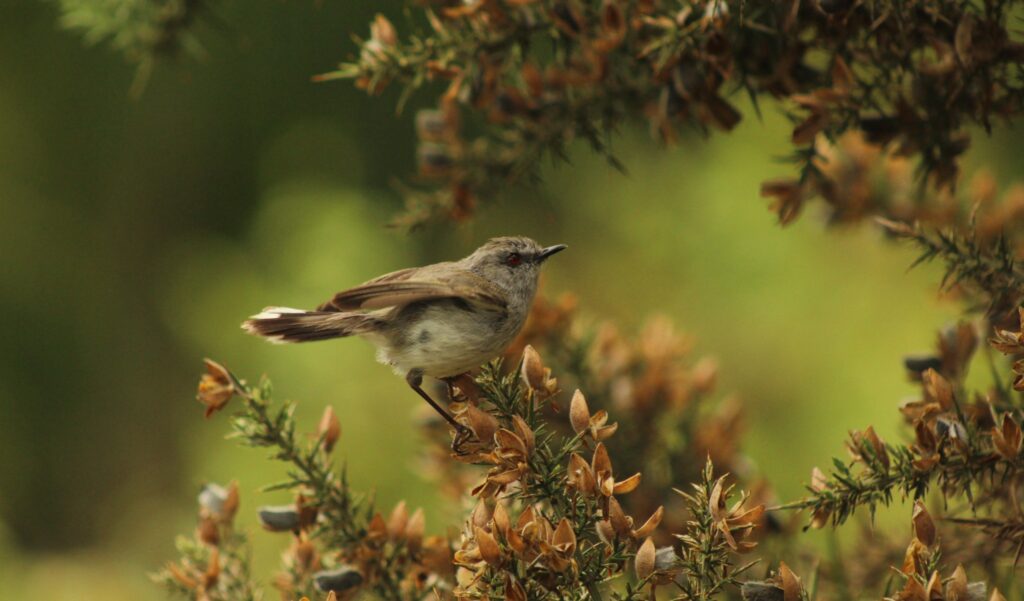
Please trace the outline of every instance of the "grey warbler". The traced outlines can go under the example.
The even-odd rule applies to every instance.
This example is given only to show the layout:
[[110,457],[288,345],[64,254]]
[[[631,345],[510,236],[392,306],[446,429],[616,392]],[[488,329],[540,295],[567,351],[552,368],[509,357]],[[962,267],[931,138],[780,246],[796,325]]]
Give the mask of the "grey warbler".
[[523,325],[536,293],[542,263],[567,246],[559,245],[544,247],[526,237],[493,238],[464,259],[395,271],[335,294],[333,298],[312,311],[280,307],[267,307],[241,324],[244,330],[278,343],[304,342],[356,336],[369,340],[378,348],[377,359],[405,377],[409,386],[443,417],[456,431],[452,446],[456,453],[473,434],[470,430],[458,422],[421,388],[424,375],[447,381],[476,367],[500,354],[514,338]]

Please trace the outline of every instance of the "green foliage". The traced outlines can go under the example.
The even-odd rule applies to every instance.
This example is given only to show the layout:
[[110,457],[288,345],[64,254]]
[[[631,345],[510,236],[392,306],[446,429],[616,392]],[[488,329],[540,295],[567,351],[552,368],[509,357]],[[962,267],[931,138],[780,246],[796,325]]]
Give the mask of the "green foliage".
[[132,93],[138,94],[143,89],[157,58],[175,56],[182,49],[195,56],[202,56],[203,50],[192,31],[198,16],[206,6],[205,0],[59,0],[61,12],[60,23],[65,28],[81,31],[86,42],[90,44],[106,43],[139,67]]

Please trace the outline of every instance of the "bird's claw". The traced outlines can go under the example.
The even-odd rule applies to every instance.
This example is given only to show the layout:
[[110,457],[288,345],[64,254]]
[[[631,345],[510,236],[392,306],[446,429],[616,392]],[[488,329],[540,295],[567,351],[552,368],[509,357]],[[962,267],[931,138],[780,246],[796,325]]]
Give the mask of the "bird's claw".
[[452,451],[457,455],[465,455],[469,453],[463,448],[465,444],[474,440],[475,440],[475,433],[469,428],[460,424],[455,428],[456,433],[451,446]]

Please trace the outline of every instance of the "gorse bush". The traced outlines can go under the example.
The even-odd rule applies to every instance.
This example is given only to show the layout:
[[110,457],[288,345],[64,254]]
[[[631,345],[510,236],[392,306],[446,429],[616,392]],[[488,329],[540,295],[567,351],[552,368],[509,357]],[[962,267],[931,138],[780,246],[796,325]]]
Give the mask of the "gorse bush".
[[[920,260],[945,264],[944,287],[964,305],[964,320],[939,330],[934,354],[906,357],[906,373],[921,386],[918,398],[901,403],[892,417],[906,423],[904,442],[883,441],[871,425],[855,424],[846,443],[847,456],[810,473],[805,497],[779,500],[741,447],[742,409],[737,400],[718,396],[714,362],[690,359],[686,342],[665,319],[653,320],[635,337],[577,319],[572,298],[538,301],[524,330],[503,358],[460,378],[448,391],[449,409],[477,437],[467,455],[448,452],[446,423],[427,422],[429,475],[445,493],[472,507],[448,537],[404,503],[384,510],[350,487],[331,455],[341,427],[328,409],[311,442],[297,433],[293,403],[275,403],[269,381],[249,382],[210,360],[198,393],[209,414],[233,410],[232,433],[243,444],[271,449],[273,458],[290,465],[289,480],[269,486],[293,492],[293,504],[259,509],[263,527],[281,533],[285,564],[273,583],[285,599],[372,596],[385,599],[719,599],[777,600],[886,598],[902,601],[997,600],[1024,593],[1016,566],[1024,548],[1024,456],[1022,450],[1024,368],[1024,186],[998,191],[993,175],[979,172],[964,186],[959,165],[972,132],[1015,119],[1024,109],[1024,59],[1019,2],[934,0],[875,1],[423,0],[402,29],[378,15],[354,56],[318,80],[346,79],[374,95],[399,86],[403,106],[415,95],[431,94],[437,107],[416,112],[419,169],[401,225],[471,218],[478,199],[490,199],[511,182],[536,177],[543,158],[560,156],[579,137],[617,166],[613,135],[624,122],[645,121],[659,141],[675,142],[681,128],[730,131],[743,117],[733,97],[745,93],[755,110],[769,97],[792,121],[794,176],[763,183],[761,191],[782,224],[793,222],[814,198],[832,225],[867,222],[920,249]],[[204,488],[195,535],[179,540],[180,557],[154,576],[164,586],[198,600],[258,599],[262,590],[249,568],[246,536],[233,528],[238,486]],[[185,43],[202,2],[134,2],[114,11],[108,2],[63,1],[64,21],[144,62]],[[908,532],[855,532],[854,552],[821,555],[790,518],[799,510],[806,528],[849,528],[849,517],[904,499],[913,505]],[[972,367],[991,373],[991,388],[973,389],[966,377]]]
[[[852,131],[898,155],[916,157],[919,184],[947,191],[956,183],[959,156],[968,148],[967,126],[990,128],[995,120],[1017,116],[1024,100],[1024,45],[1012,27],[1014,3],[929,0],[860,2],[852,1],[601,1],[503,2],[482,0],[475,2],[424,2],[428,27],[402,39],[385,16],[377,16],[357,58],[321,78],[353,78],[358,86],[376,95],[391,85],[403,87],[402,100],[433,83],[444,83],[436,110],[418,113],[420,175],[438,182],[435,186],[410,193],[410,210],[403,221],[410,226],[435,216],[468,217],[477,197],[489,197],[508,181],[535,174],[544,156],[561,156],[568,142],[580,137],[618,166],[610,140],[619,124],[643,117],[657,138],[673,141],[679,128],[731,130],[743,117],[728,97],[742,90],[757,106],[763,96],[778,99],[793,122],[792,141],[799,178],[765,185],[783,224],[795,218],[808,198],[819,195],[834,203],[843,194],[823,166],[829,164],[827,144]],[[836,213],[842,217],[863,214],[855,204]]]
[[[596,328],[576,324],[570,299],[551,304],[541,299],[514,348],[527,344],[518,361],[494,361],[452,385],[450,409],[477,437],[467,454],[451,455],[441,430],[448,427],[438,418],[423,425],[435,446],[430,474],[450,494],[475,500],[457,537],[428,536],[422,510],[411,511],[404,502],[383,513],[350,487],[330,459],[341,428],[329,407],[311,440],[297,434],[293,403],[274,404],[269,380],[250,385],[211,360],[198,392],[209,416],[239,401],[231,435],[247,445],[272,448],[272,457],[290,464],[289,480],[266,487],[293,491],[294,504],[258,509],[262,526],[290,539],[282,571],[273,581],[285,599],[366,593],[385,599],[643,599],[664,593],[665,598],[710,599],[740,595],[747,599],[878,598],[937,600],[1004,598],[989,581],[1013,588],[1014,566],[1024,541],[1018,501],[1022,460],[1021,410],[1006,390],[968,396],[962,380],[979,344],[974,327],[965,322],[940,333],[935,355],[908,357],[907,368],[921,382],[921,397],[898,407],[913,431],[913,442],[887,445],[870,427],[850,433],[848,460],[835,459],[828,474],[815,468],[805,498],[781,506],[738,447],[735,405],[714,399],[714,367],[704,359],[689,364],[680,340],[665,320],[653,321],[636,340],[623,339],[607,326]],[[178,541],[182,556],[155,576],[170,589],[208,600],[258,597],[244,554],[245,538],[230,527],[238,503],[237,486],[209,486],[200,494],[200,522],[193,537]],[[898,547],[861,532],[872,553],[818,559],[806,586],[786,563],[802,562],[808,553],[784,512],[806,509],[808,527],[839,526],[860,507],[870,511],[899,499],[914,499],[910,543],[900,560]],[[597,394],[563,393],[564,384],[529,343],[540,344],[573,384],[590,382]],[[989,343],[994,350],[1015,354],[1024,337],[1019,331],[999,331]],[[948,507],[941,530],[923,503],[932,488]],[[790,557],[760,556],[758,543],[777,541]],[[714,462],[737,469],[738,477],[716,473]],[[775,568],[759,570],[767,579],[746,577],[759,562]],[[590,407],[598,402],[618,408],[615,417]],[[967,568],[987,578],[968,583]],[[662,486],[663,481],[688,481],[683,487]],[[653,438],[636,445],[638,431]],[[737,481],[753,492],[736,492]]]

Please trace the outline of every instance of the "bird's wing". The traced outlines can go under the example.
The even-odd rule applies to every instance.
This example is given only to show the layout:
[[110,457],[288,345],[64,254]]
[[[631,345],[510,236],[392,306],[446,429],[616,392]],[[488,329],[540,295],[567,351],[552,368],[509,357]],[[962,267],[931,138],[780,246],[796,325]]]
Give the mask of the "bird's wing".
[[370,310],[404,305],[421,301],[449,298],[460,299],[487,310],[496,311],[506,311],[506,304],[496,286],[489,281],[471,272],[446,264],[422,268],[406,269],[381,276],[356,287],[338,293],[329,301],[320,306],[320,311],[337,311]]

